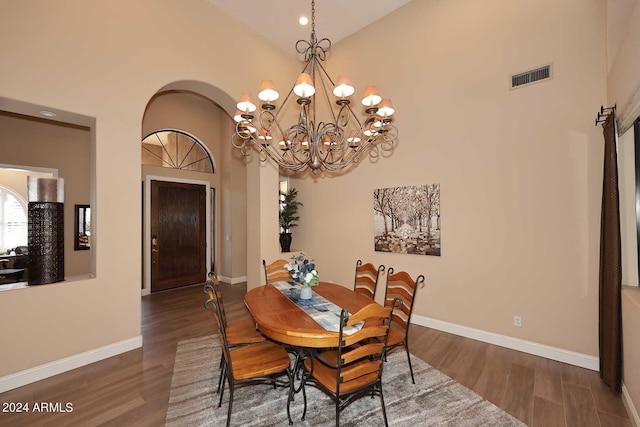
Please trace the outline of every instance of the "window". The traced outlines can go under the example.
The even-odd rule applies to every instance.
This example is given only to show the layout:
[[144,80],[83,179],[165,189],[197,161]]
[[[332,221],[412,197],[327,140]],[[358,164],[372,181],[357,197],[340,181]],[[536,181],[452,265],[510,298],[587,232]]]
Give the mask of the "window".
[[639,278],[640,262],[640,118],[634,125],[617,138],[619,200],[620,208],[620,221],[622,268],[622,284],[629,286],[638,286],[640,282]]
[[154,132],[142,139],[142,164],[176,169],[187,170],[209,173],[214,173],[213,163],[209,154],[204,147],[203,143],[199,141],[196,137],[180,130],[160,130]]
[[18,194],[6,187],[0,186],[0,251],[5,252],[18,246],[26,246],[28,238],[27,233],[27,203]]

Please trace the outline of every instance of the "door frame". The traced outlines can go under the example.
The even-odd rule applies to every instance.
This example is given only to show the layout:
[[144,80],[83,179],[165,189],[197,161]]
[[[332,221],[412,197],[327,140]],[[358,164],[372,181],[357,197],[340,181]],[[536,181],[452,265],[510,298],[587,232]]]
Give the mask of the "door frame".
[[[179,178],[163,176],[147,175],[144,182],[144,227],[142,247],[143,253],[143,267],[144,265],[143,277],[142,296],[151,294],[151,223],[150,219],[151,209],[151,181],[154,180],[158,181],[183,183],[201,185],[205,186],[206,198],[205,202],[206,206],[205,230],[206,248],[206,261],[207,270],[211,264],[211,247],[217,243],[211,241],[211,187],[210,182],[206,181]],[[203,276],[203,282],[207,279]]]

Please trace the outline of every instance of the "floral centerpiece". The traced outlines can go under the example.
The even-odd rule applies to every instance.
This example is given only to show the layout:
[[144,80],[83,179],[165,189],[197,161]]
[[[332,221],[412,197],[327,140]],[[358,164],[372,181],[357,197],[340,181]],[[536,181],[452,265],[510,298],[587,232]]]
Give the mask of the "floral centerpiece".
[[291,257],[292,262],[286,264],[285,266],[290,274],[294,283],[302,285],[301,298],[306,299],[311,298],[311,291],[310,287],[318,285],[319,281],[319,277],[314,262],[306,259],[303,253],[299,253],[301,254]]

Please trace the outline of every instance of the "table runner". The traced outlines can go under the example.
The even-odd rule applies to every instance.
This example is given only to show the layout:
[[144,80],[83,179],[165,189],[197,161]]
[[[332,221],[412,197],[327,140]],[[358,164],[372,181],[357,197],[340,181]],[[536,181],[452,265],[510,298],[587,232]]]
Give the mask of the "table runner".
[[[340,324],[340,319],[342,308],[338,306],[312,290],[312,299],[300,299],[300,286],[283,281],[277,282],[271,284],[321,326],[328,331],[339,332]],[[347,327],[342,331],[347,335],[351,335],[361,329],[365,322],[359,322],[351,326]]]

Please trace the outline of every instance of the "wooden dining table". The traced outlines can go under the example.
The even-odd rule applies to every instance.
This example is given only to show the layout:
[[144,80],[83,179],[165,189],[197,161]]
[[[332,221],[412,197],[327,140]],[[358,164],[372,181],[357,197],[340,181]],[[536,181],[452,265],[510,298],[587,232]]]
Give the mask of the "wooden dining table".
[[[332,332],[327,330],[313,319],[273,285],[268,284],[253,289],[247,292],[244,299],[246,305],[256,323],[259,330],[265,336],[281,343],[299,347],[321,348],[338,347],[338,332]],[[372,300],[346,287],[336,284],[325,282],[321,282],[311,290],[353,314],[372,302]]]

